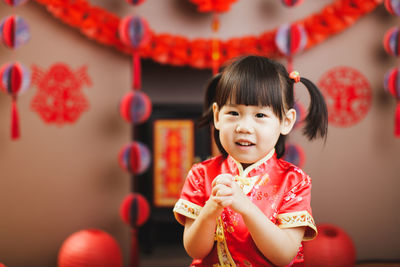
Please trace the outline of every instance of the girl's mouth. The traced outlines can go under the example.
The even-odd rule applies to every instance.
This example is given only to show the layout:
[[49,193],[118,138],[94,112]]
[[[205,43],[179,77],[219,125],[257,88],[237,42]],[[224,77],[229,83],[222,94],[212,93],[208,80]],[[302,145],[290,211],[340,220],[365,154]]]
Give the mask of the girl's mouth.
[[250,142],[246,141],[239,141],[235,143],[240,146],[244,146],[248,147],[249,146],[253,146],[254,144]]

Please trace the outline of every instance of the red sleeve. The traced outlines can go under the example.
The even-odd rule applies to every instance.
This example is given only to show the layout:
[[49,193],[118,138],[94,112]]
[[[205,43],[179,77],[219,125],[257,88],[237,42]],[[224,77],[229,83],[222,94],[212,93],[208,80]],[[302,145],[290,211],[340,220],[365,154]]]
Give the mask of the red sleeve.
[[281,208],[277,217],[278,221],[278,226],[281,228],[289,228],[302,226],[306,226],[306,230],[304,240],[308,240],[312,239],[317,235],[317,231],[314,220],[312,216],[311,205],[311,178],[298,168],[295,168],[294,172],[295,174],[295,182],[293,187],[292,187],[284,194]]

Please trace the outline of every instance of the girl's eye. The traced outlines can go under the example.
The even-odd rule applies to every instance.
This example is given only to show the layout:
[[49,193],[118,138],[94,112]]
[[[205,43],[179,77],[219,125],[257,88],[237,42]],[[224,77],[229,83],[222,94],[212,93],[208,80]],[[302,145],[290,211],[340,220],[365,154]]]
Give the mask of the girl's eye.
[[256,116],[258,118],[262,118],[267,117],[267,115],[263,113],[257,113]]
[[229,111],[228,114],[233,116],[237,116],[240,114],[238,112],[234,111]]

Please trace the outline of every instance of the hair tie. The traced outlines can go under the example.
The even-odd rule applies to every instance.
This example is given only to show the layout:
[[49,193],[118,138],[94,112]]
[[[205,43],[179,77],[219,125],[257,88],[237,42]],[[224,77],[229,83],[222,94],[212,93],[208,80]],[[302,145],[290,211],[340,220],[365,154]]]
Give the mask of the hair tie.
[[292,71],[291,73],[290,71],[289,77],[296,83],[300,81],[300,75],[298,71]]

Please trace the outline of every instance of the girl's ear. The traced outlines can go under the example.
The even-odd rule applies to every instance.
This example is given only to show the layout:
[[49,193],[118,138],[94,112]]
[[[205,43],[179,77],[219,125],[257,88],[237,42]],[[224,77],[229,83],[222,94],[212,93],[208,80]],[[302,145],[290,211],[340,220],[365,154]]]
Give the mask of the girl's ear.
[[213,112],[214,126],[218,131],[219,129],[219,108],[216,102],[215,101],[212,105]]
[[293,127],[296,120],[296,113],[295,109],[291,108],[293,109],[289,109],[286,113],[281,124],[281,133],[282,135],[286,135],[289,134]]

